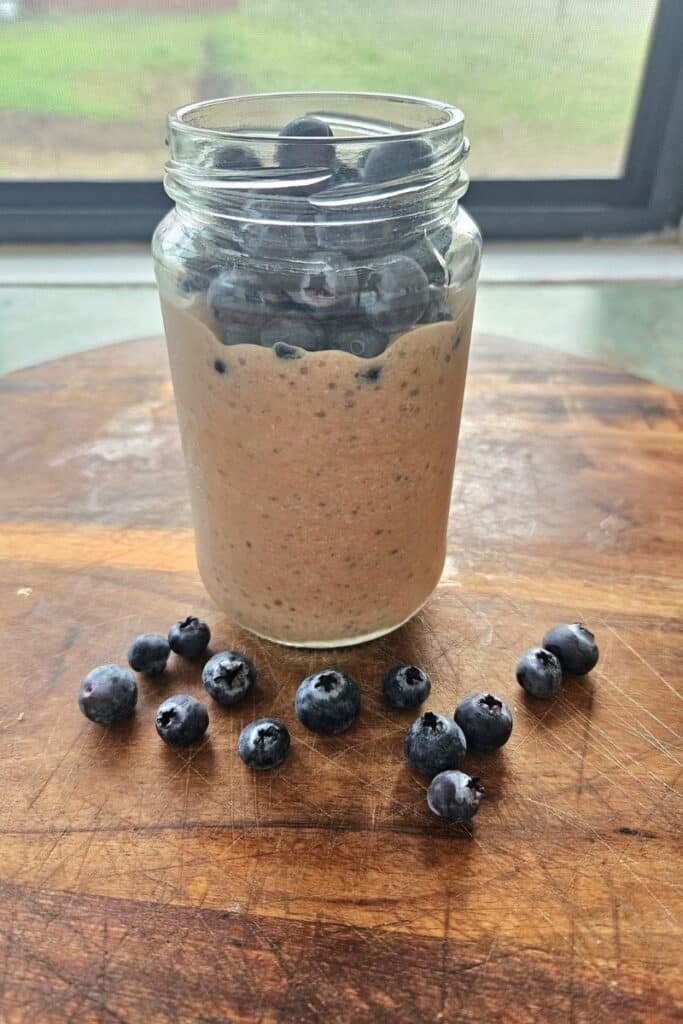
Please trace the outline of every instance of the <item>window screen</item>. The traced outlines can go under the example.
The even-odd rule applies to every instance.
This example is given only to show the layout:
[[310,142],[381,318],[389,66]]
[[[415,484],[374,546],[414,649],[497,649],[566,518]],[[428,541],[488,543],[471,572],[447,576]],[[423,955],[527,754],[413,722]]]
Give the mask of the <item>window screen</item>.
[[476,178],[616,177],[622,173],[657,0],[373,0],[372,4],[358,0],[194,0],[0,0],[0,179],[158,180],[164,159],[164,118],[168,109],[192,100],[243,92],[290,89],[341,89],[404,92],[455,102],[464,109],[472,147],[469,171]]

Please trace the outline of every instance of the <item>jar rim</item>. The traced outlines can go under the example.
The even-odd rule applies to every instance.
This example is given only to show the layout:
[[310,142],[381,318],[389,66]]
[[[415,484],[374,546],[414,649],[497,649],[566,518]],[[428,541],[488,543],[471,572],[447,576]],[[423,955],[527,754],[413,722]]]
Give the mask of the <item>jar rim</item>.
[[[294,90],[243,94],[193,102],[174,109],[168,115],[168,127],[175,133],[185,133],[208,140],[221,140],[259,142],[303,141],[301,136],[284,136],[277,132],[233,130],[192,123],[189,118],[204,110],[209,110],[223,104],[230,106],[249,101],[303,98],[319,99],[342,98],[346,100],[373,100],[408,104],[436,112],[443,119],[421,128],[382,132],[372,136],[365,133],[335,135],[333,141],[335,146],[365,142],[372,138],[373,143],[392,142],[429,137],[464,126],[464,114],[458,107],[440,101],[403,94],[356,91],[298,91]],[[309,136],[304,139],[309,143],[313,140],[330,141],[328,136]]]

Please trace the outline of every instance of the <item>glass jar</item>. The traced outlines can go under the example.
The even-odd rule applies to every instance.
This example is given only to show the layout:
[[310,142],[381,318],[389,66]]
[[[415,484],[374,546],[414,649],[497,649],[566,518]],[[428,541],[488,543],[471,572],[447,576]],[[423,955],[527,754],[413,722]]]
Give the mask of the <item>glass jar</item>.
[[312,93],[236,97],[190,105],[170,114],[165,188],[176,204],[154,233],[153,250],[190,491],[200,574],[211,597],[235,621],[263,637],[295,646],[328,647],[359,643],[396,629],[423,606],[439,580],[445,557],[449,506],[481,249],[480,231],[458,203],[468,184],[462,165],[468,151],[462,112],[443,103],[391,95]]

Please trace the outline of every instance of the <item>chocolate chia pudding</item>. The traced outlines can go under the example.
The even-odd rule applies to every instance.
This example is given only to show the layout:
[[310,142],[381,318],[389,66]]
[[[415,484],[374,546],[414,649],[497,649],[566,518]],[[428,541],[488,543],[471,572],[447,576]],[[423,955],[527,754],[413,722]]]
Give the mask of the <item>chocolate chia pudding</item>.
[[[155,240],[158,281],[191,498],[199,570],[209,594],[228,615],[259,635],[298,646],[335,646],[358,642],[390,631],[411,617],[433,593],[444,564],[449,506],[469,348],[480,247],[477,229],[450,196],[449,216],[425,227],[411,207],[400,234],[383,219],[320,212],[322,188],[299,195],[279,224],[269,195],[264,207],[221,223],[214,234],[201,217],[194,226],[181,212],[162,224]],[[377,153],[371,133],[355,179],[338,156],[344,142],[333,115],[298,138],[310,151],[299,159],[327,163],[331,193],[352,196],[377,174],[384,198],[393,172],[413,188],[424,164],[431,170],[437,143],[421,140],[418,149]],[[234,174],[260,174],[269,163],[290,173],[298,158],[283,155],[284,143],[275,144],[270,161],[252,140],[253,160],[241,148]],[[210,182],[230,180],[230,168],[219,167]],[[295,137],[290,124],[282,137]]]

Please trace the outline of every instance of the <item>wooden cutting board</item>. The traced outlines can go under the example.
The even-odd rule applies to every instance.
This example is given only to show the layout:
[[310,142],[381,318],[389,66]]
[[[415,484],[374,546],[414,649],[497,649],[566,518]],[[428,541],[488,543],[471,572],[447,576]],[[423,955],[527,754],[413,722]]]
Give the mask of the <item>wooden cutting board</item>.
[[[517,342],[478,336],[474,345],[456,477],[446,572],[436,596],[416,619],[390,638],[332,655],[278,648],[242,632],[211,607],[195,571],[187,496],[163,341],[132,342],[70,357],[0,379],[3,652],[0,694],[0,1020],[7,1022],[360,1022],[651,1022],[682,1020],[679,952],[683,637],[683,408],[680,395],[615,371]],[[207,741],[189,754],[166,750],[153,731],[155,705],[173,692],[202,693],[198,670],[174,660],[160,681],[143,683],[133,720],[105,731],[82,718],[74,700],[81,676],[98,662],[124,661],[127,644],[139,631],[161,631],[190,611],[212,623],[215,649],[233,646],[249,652],[262,673],[252,698],[232,711],[214,706]],[[462,694],[486,687],[510,702],[515,718],[514,736],[501,754],[467,760],[489,791],[471,828],[447,826],[427,811],[424,784],[402,761],[402,735],[412,715],[390,712],[381,699],[380,678],[397,661],[421,663],[434,678],[430,708],[450,714]],[[602,657],[591,677],[569,683],[553,703],[525,699],[514,678],[515,657],[555,623],[579,619],[597,633]],[[332,661],[362,684],[363,712],[351,732],[329,740],[307,734],[292,715],[297,681]],[[274,712],[292,727],[292,755],[277,773],[251,774],[234,755],[237,735],[246,720]]]

